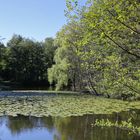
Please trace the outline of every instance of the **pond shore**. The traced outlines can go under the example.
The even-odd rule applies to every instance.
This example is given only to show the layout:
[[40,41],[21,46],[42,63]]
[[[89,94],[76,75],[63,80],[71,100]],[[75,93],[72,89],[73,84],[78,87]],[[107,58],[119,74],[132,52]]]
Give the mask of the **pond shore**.
[[80,93],[79,92],[65,91],[55,91],[41,90],[12,90],[10,91],[0,91],[0,97],[13,96],[43,96],[48,95],[46,96],[51,95],[59,95],[57,94],[66,95],[79,95]]

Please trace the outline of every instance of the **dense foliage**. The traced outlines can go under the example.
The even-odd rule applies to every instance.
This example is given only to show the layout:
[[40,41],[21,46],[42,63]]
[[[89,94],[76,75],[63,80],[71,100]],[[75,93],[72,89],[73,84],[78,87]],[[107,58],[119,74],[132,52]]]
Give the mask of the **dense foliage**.
[[124,98],[122,99],[132,98],[138,98],[140,95],[140,22],[140,16],[139,12],[140,8],[140,0],[134,0],[88,0],[85,6],[80,7],[77,0],[67,0],[66,3],[67,6],[66,15],[68,19],[68,23],[57,33],[55,40],[48,38],[43,42],[37,42],[33,40],[25,38],[19,35],[14,35],[10,41],[8,42],[6,48],[1,42],[0,47],[0,79],[14,81],[22,83],[30,83],[44,81],[42,82],[48,81],[52,84],[55,85],[57,90],[62,89],[66,87],[72,90],[85,92],[86,91],[90,91],[90,93],[97,95],[103,95],[107,97]]
[[6,47],[2,44],[0,44],[0,76],[1,80],[10,80],[10,81],[22,83],[27,84],[31,84],[34,82],[41,82],[43,81],[47,83],[47,70],[53,63],[53,58],[56,47],[54,45],[54,40],[51,38],[46,38],[44,42],[37,42],[30,39],[24,38],[22,36],[18,35],[14,35],[10,41],[8,42]]
[[100,0],[88,1],[86,6],[80,7],[82,8],[77,7],[77,1],[73,0],[74,1],[67,1],[67,16],[69,20],[68,24],[64,26],[58,34],[55,40],[58,46],[54,59],[56,64],[54,64],[48,71],[50,84],[54,81],[56,82],[56,88],[60,89],[67,85],[72,86],[72,90],[90,90],[91,93],[98,95],[102,94],[108,97],[126,98],[133,97],[138,97],[140,94],[140,22],[140,16],[139,12],[140,8],[140,4],[139,0]]

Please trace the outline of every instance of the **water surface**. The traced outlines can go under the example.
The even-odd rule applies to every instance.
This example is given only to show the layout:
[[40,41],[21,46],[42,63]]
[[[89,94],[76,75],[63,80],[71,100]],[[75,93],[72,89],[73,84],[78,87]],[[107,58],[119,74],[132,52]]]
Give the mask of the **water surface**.
[[98,118],[99,119],[105,119],[107,118],[112,121],[116,121],[126,120],[131,117],[134,124],[135,125],[140,126],[140,111],[132,110],[128,112],[123,112],[118,114],[106,115],[88,115],[73,117],[44,117],[40,118],[29,116],[25,116],[19,115],[16,117],[6,116],[0,117],[0,140],[53,140],[140,140],[140,136],[136,134],[129,134],[128,130],[124,130],[117,128],[111,128],[107,127],[105,128],[97,127],[92,127],[91,124],[92,123]]

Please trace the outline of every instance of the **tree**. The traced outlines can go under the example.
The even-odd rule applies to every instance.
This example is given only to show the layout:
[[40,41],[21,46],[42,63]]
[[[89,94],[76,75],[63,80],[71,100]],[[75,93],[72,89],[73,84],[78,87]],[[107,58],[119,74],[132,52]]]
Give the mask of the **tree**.
[[[76,5],[71,2],[67,2],[68,4],[68,13],[69,23],[62,28],[58,35],[56,39],[59,43],[59,47],[56,52],[55,59],[56,64],[49,70],[49,76],[50,82],[56,81],[57,85],[67,85],[70,80],[74,86],[76,85],[78,91],[88,88],[90,92],[97,95],[102,94],[108,97],[120,97],[124,95],[128,96],[135,96],[139,95],[140,91],[140,73],[139,69],[140,63],[140,41],[139,11],[138,6],[140,5],[139,1],[135,0],[134,1],[124,0],[119,1],[115,0],[110,1],[106,0],[97,0],[93,1],[88,1],[88,5],[81,8],[82,9],[77,9]],[[75,85],[75,79],[78,81]],[[64,78],[60,79],[62,75]]]
[[35,42],[29,39],[23,38],[19,36],[13,36],[13,37],[8,43],[9,48],[9,52],[8,67],[11,74],[11,78],[16,81],[23,82],[32,82],[39,81],[44,79],[43,74],[44,76],[44,71],[46,71],[46,66],[44,50],[43,45],[42,47],[41,43]]
[[57,49],[57,45],[54,43],[54,39],[52,38],[46,38],[44,42],[43,41],[43,45],[45,53],[47,65],[48,68],[52,66],[54,64],[53,57],[54,59],[55,50]]
[[5,69],[6,69],[6,64],[5,60],[6,56],[6,49],[4,45],[5,44],[0,43],[0,80],[3,78]]

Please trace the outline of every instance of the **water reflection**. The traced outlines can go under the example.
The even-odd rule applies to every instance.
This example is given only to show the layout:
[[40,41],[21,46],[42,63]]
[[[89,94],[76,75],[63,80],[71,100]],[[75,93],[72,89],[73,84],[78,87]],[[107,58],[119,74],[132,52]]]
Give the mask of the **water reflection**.
[[118,120],[125,120],[130,117],[132,117],[133,121],[136,125],[140,125],[140,111],[132,111],[128,112],[124,112],[120,114],[106,115],[87,115],[80,117],[69,117],[65,118],[55,117],[45,117],[39,118],[28,116],[24,116],[18,115],[18,117],[5,116],[0,118],[0,140],[36,140],[40,139],[43,140],[140,140],[140,136],[135,135],[133,134],[129,135],[127,131],[116,128],[108,128],[92,127],[91,124],[93,122],[98,118],[99,119],[108,118],[113,121]]

